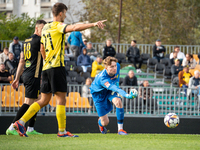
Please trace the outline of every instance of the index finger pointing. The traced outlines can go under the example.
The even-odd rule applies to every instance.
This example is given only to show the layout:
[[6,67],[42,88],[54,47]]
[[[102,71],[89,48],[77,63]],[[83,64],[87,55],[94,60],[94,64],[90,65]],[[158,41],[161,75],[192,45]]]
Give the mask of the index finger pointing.
[[104,22],[108,20],[103,20],[100,22]]

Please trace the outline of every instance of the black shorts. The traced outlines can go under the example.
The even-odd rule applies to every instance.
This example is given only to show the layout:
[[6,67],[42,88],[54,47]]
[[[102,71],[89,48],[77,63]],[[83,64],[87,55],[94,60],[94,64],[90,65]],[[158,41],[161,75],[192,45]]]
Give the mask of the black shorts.
[[41,89],[41,93],[48,93],[63,92],[67,92],[67,85],[66,76],[66,72],[64,67],[55,67],[57,68],[53,68],[43,71],[42,72],[42,80]]
[[26,98],[30,98],[37,99],[40,93],[40,78],[36,78],[32,76],[28,76],[24,75],[22,77],[23,84],[24,82],[25,92],[25,96]]

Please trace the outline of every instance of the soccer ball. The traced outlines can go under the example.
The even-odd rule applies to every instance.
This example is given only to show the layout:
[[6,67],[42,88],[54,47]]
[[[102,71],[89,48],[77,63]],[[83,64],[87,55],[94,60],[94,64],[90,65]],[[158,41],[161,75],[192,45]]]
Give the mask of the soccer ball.
[[178,126],[179,124],[179,117],[174,113],[168,113],[165,117],[164,119],[164,123],[167,127],[172,128],[174,128]]
[[138,95],[138,91],[135,89],[131,89],[130,92],[131,94],[131,91],[134,95]]

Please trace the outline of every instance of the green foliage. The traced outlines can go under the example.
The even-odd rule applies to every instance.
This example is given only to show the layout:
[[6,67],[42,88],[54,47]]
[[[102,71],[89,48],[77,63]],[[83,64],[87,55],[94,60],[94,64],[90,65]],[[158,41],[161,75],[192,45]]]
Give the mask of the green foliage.
[[[180,44],[185,45],[194,44],[199,44],[199,36],[200,10],[200,0],[164,0],[160,1],[156,0],[123,0],[122,9],[121,39],[121,43],[130,43],[131,39],[136,39],[140,43],[146,44],[150,44],[154,43],[157,38],[161,39],[164,44]],[[86,13],[82,16],[82,20],[87,20],[90,22],[95,22],[103,19],[107,19],[106,26],[104,30],[102,30],[95,28],[92,29],[92,42],[104,42],[108,38],[112,38],[113,42],[117,42],[118,32],[119,8],[119,0],[97,0],[93,1],[83,0],[81,1],[85,4],[85,8]]]
[[0,40],[11,40],[14,38],[12,37],[18,36],[19,38],[19,40],[24,40],[28,37],[32,35],[34,33],[35,25],[36,21],[43,18],[43,15],[37,18],[30,18],[27,13],[21,15],[21,17],[16,17],[15,15],[11,15],[9,19],[5,17],[7,16],[3,14],[5,13],[1,13],[0,16]]

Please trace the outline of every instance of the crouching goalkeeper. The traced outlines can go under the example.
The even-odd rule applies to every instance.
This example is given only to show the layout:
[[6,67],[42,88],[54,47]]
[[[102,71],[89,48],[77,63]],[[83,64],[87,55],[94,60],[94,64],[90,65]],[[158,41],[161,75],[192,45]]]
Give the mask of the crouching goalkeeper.
[[95,78],[90,88],[94,103],[99,117],[98,122],[99,127],[100,131],[103,135],[107,133],[107,129],[104,127],[108,125],[109,119],[107,113],[108,113],[113,109],[112,104],[113,103],[116,107],[116,111],[118,127],[118,134],[121,135],[127,135],[127,131],[123,130],[124,110],[123,105],[121,99],[122,98],[118,96],[118,94],[129,99],[133,99],[133,98],[137,97],[137,93],[132,93],[128,94],[123,90],[118,87],[119,83],[120,76],[119,75],[120,70],[120,66],[116,58],[108,56],[104,61],[105,69],[100,72]]

